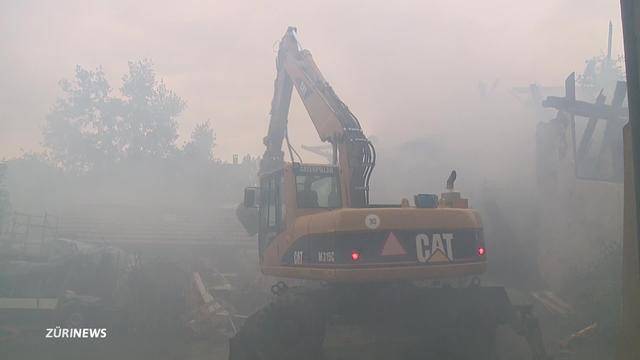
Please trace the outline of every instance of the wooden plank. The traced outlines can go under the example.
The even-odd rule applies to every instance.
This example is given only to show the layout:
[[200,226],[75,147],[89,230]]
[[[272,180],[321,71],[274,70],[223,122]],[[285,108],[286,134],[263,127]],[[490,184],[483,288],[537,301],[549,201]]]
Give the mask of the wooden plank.
[[25,310],[56,310],[58,303],[58,299],[52,298],[0,298],[0,310],[10,310],[14,309],[16,310],[20,309]]
[[542,103],[543,107],[548,108],[553,108],[582,117],[590,118],[595,117],[600,119],[625,123],[628,119],[628,108],[618,108],[616,109],[608,105],[598,105],[578,100],[571,101],[563,97],[548,96]]
[[[594,132],[599,118],[592,117],[589,118],[587,126],[582,137],[577,151],[576,157],[578,164],[582,161],[588,152],[591,146],[592,141]],[[602,105],[606,102],[606,97],[601,90],[596,100],[596,105]]]

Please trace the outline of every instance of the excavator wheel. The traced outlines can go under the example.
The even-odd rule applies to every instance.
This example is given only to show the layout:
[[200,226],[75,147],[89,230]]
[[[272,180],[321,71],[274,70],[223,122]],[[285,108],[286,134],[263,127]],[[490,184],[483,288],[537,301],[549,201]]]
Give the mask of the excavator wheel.
[[301,294],[292,290],[280,296],[273,302],[249,317],[237,335],[230,340],[229,347],[229,359],[234,360],[301,359],[318,360],[322,359],[321,349],[325,322],[320,309],[312,298],[313,293]]

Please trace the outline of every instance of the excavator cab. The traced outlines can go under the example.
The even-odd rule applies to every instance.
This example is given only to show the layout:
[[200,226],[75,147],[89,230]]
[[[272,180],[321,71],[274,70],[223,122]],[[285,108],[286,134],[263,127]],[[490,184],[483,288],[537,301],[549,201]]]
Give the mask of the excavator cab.
[[297,216],[308,215],[342,207],[340,183],[338,176],[338,168],[330,165],[314,164],[288,163],[281,169],[260,176],[260,188],[250,187],[245,189],[245,197],[243,207],[248,208],[257,207],[257,229],[260,255],[271,242],[275,237],[285,230],[288,224],[292,224]]

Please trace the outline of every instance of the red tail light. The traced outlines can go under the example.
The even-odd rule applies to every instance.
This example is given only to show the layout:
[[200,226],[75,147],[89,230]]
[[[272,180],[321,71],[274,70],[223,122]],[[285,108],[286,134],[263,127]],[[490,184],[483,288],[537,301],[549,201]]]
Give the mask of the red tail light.
[[478,247],[477,252],[478,255],[480,256],[484,256],[486,252],[485,248],[481,246],[482,247]]
[[355,261],[359,260],[360,256],[360,253],[358,251],[354,250],[351,253],[351,258],[354,262]]

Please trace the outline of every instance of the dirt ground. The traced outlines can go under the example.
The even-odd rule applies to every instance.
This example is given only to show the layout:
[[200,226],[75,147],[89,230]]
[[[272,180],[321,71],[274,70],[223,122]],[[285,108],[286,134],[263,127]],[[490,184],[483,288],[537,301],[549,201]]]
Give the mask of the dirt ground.
[[[45,339],[45,329],[24,331],[13,337],[6,337],[0,341],[0,359],[13,360],[82,360],[86,359],[103,360],[226,360],[228,355],[227,342],[222,339],[194,339],[181,334],[171,335],[142,336],[119,334],[111,334],[105,339]],[[567,319],[557,318],[538,308],[537,312],[541,322],[542,332],[547,344],[547,349],[559,359],[599,360],[611,358],[610,348],[598,340],[598,336],[579,346],[573,354],[558,354],[557,342],[572,332]],[[501,327],[498,331],[498,349],[502,360],[529,360],[526,342],[509,328]]]
[[[178,317],[168,317],[166,321],[156,323],[144,330],[152,332],[157,330],[160,325],[165,327],[159,334],[145,335],[121,333],[114,331],[105,339],[45,339],[45,325],[26,325],[26,321],[13,322],[10,326],[23,326],[20,331],[12,335],[8,324],[0,316],[0,360],[70,360],[79,359],[112,360],[116,359],[131,360],[226,360],[228,356],[227,340],[222,337],[197,339],[188,335]],[[572,333],[590,324],[594,319],[577,319],[573,316],[561,317],[548,312],[540,304],[536,304],[533,311],[539,319],[544,339],[550,352],[556,356],[558,348],[557,343]],[[498,345],[502,360],[529,360],[526,342],[509,329],[501,328],[498,334]],[[602,360],[610,358],[612,346],[598,339],[612,338],[610,336],[596,336],[580,346],[575,353],[561,359],[592,360]],[[535,303],[526,289],[516,290],[510,287],[509,296],[514,304]],[[169,266],[165,263],[158,263],[162,265],[148,268],[150,273],[164,280],[168,278],[162,269],[175,270],[174,266]],[[143,301],[142,307],[136,307],[126,316],[135,318],[152,307],[149,302]],[[168,282],[152,282],[160,288],[168,288]],[[179,263],[189,263],[192,256],[190,253],[185,259],[180,259]],[[157,298],[159,293],[150,290],[151,298]],[[485,285],[502,285],[499,281],[485,283]],[[607,331],[606,327],[601,327],[602,331]],[[160,305],[159,309],[168,309]]]

